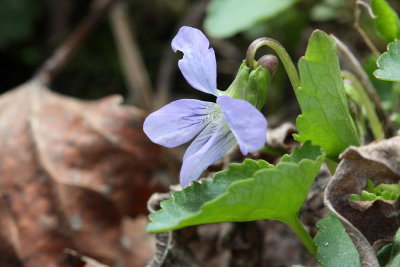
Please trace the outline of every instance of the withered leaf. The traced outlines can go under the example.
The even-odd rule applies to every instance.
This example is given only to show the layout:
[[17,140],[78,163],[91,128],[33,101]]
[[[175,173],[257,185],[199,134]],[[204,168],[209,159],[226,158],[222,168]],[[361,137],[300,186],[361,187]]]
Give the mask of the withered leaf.
[[[135,108],[119,106],[121,98],[117,96],[108,97],[98,101],[86,102],[59,95],[50,91],[39,83],[32,81],[0,96],[0,186],[2,212],[0,214],[0,238],[5,239],[0,248],[0,254],[10,256],[10,266],[19,266],[18,262],[23,262],[24,266],[70,266],[63,249],[70,248],[108,264],[130,262],[129,266],[139,266],[152,257],[152,251],[142,253],[142,259],[136,258],[137,265],[132,261],[134,247],[127,249],[124,245],[125,231],[123,226],[126,216],[134,216],[147,213],[145,203],[153,192],[163,190],[162,186],[151,179],[151,171],[160,167],[159,148],[148,140],[142,131],[142,125],[145,113]],[[143,232],[139,227],[136,231]]]
[[379,266],[374,251],[384,244],[389,241],[393,241],[396,233],[400,226],[400,200],[391,201],[379,200],[361,202],[349,200],[348,197],[351,194],[358,194],[365,188],[368,178],[376,185],[381,183],[390,184],[398,183],[400,180],[400,137],[394,137],[387,140],[377,141],[364,147],[350,147],[341,155],[342,161],[339,165],[333,178],[329,183],[326,189],[325,201],[329,209],[336,214],[343,223],[345,227],[360,253],[363,266]]

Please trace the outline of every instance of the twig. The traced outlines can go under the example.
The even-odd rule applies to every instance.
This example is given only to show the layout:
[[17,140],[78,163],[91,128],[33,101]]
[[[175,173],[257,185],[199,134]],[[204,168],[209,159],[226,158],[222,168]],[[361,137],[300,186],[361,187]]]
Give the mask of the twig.
[[[156,95],[154,99],[154,108],[157,109],[167,103],[169,99],[170,90],[173,80],[173,75],[177,68],[176,55],[172,51],[169,45],[168,45],[163,54],[161,61],[157,78],[156,91]],[[199,26],[201,20],[204,15],[205,9],[207,5],[208,0],[201,0],[194,3],[186,13],[179,25],[175,30],[176,33],[181,25],[185,25],[195,27]]]
[[375,140],[379,140],[384,138],[383,128],[376,113],[376,110],[364,87],[362,86],[360,81],[351,73],[347,71],[342,71],[342,78],[349,80],[352,85],[353,89],[356,93],[358,97],[354,100],[360,107],[364,109],[370,125],[371,130],[374,136]]
[[[154,254],[153,258],[146,267],[158,267],[163,266],[164,262],[167,258],[168,254],[172,247],[172,242],[173,234],[171,230],[167,232],[159,233],[156,234],[156,250]],[[147,208],[151,214],[160,209],[160,202],[169,199],[173,196],[171,194],[173,190],[172,188],[170,193],[154,193],[150,198],[147,203]]]
[[382,107],[379,97],[376,93],[375,89],[368,76],[362,67],[360,63],[347,46],[335,36],[331,34],[331,36],[335,41],[337,45],[339,53],[343,56],[343,58],[347,63],[356,76],[359,80],[364,88],[365,88],[369,98],[371,99],[375,106],[376,111],[379,118],[382,121],[386,137],[392,137],[394,134],[392,124]]
[[119,2],[111,9],[110,18],[113,31],[114,37],[122,63],[124,76],[128,89],[127,103],[134,104],[140,106],[148,111],[152,111],[153,101],[153,88],[145,65],[141,56],[141,54],[130,25],[132,21],[129,16],[125,2]]
[[46,60],[36,73],[33,78],[43,84],[48,85],[54,78],[57,73],[66,62],[74,53],[81,44],[82,44],[89,34],[95,27],[106,13],[109,8],[117,1],[115,0],[102,0],[94,3],[95,5],[91,12],[72,34],[70,36],[55,52],[50,58]]
[[355,0],[354,15],[354,23],[353,25],[354,27],[360,35],[366,44],[375,55],[377,56],[381,55],[379,51],[361,27],[359,23],[361,12],[360,8],[358,7],[362,6],[365,7],[371,17],[374,18],[376,17],[373,13],[370,6],[368,4],[361,0]]
[[374,19],[378,18],[377,17],[373,12],[373,11],[370,5],[367,3],[361,0],[357,0],[357,4],[364,7],[367,11],[370,17]]

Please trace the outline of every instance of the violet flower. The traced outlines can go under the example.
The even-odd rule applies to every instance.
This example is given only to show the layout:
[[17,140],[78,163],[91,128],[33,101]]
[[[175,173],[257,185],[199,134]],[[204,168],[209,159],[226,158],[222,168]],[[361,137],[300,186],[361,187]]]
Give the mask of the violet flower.
[[241,152],[245,155],[249,152],[254,152],[263,147],[266,141],[267,120],[255,107],[245,100],[235,99],[218,92],[216,84],[216,62],[214,50],[209,47],[209,41],[200,30],[189,27],[182,27],[172,41],[172,48],[174,52],[178,50],[183,52],[184,56],[178,63],[180,70],[187,81],[193,88],[217,96],[216,103],[190,99],[184,99],[175,101],[150,114],[144,122],[144,131],[153,142],[169,148],[178,146],[187,142],[196,137],[184,154],[182,167],[180,173],[181,186],[186,187],[193,181],[197,180],[203,171],[214,162],[221,158],[234,146],[239,143]]

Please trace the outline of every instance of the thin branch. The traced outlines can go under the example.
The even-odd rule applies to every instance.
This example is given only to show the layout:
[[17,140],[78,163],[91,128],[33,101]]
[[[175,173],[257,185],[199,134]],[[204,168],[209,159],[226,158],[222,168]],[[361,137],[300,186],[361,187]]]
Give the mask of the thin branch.
[[367,3],[361,0],[357,0],[357,4],[364,7],[367,11],[370,17],[374,19],[378,18],[377,17],[373,12],[373,11],[370,5]]
[[95,2],[94,7],[91,12],[72,34],[70,36],[54,53],[50,58],[46,60],[36,73],[33,78],[43,84],[48,85],[53,80],[55,76],[61,68],[80,46],[86,39],[88,35],[92,32],[95,27],[100,21],[107,11],[117,0],[99,0]]
[[380,52],[369,38],[365,32],[361,27],[359,23],[361,13],[360,6],[361,6],[365,7],[371,17],[374,18],[376,17],[373,13],[371,8],[368,4],[361,0],[355,0],[354,15],[354,23],[353,25],[354,27],[360,35],[366,44],[375,55],[378,56],[380,55]]
[[379,119],[376,113],[376,110],[364,87],[362,86],[360,81],[351,73],[347,71],[342,71],[342,78],[348,80],[352,85],[353,90],[355,91],[357,95],[356,99],[352,99],[361,107],[364,108],[372,133],[374,136],[375,140],[379,140],[384,138],[384,133],[383,128]]
[[359,80],[364,88],[366,89],[366,92],[373,103],[374,103],[377,114],[380,120],[382,121],[386,137],[390,137],[394,136],[394,133],[391,121],[390,120],[383,109],[379,97],[376,92],[374,87],[369,78],[367,74],[362,67],[360,63],[347,46],[335,36],[331,35],[335,41],[337,45],[339,53],[343,56],[343,58],[347,63],[352,71]]
[[138,46],[133,33],[131,25],[132,21],[129,16],[125,2],[119,2],[112,8],[110,16],[114,37],[122,63],[124,76],[128,89],[128,94],[127,103],[138,105],[148,111],[152,111],[153,101],[153,88],[145,65],[141,56],[140,49]]
[[256,53],[259,48],[263,46],[267,46],[272,49],[278,56],[286,70],[288,76],[293,88],[294,92],[300,87],[300,78],[297,70],[290,56],[285,49],[282,44],[275,40],[271,38],[266,37],[262,37],[253,41],[250,45],[247,50],[246,57],[246,62],[247,66],[253,69],[254,67],[254,60]]

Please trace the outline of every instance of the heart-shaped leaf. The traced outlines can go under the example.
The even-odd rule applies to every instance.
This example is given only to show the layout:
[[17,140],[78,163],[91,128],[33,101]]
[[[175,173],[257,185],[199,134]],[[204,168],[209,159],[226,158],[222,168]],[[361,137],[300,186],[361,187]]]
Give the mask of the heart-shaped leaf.
[[352,267],[361,266],[358,252],[356,248],[339,219],[330,212],[329,216],[319,221],[317,224],[319,230],[315,238],[316,245],[318,246],[317,255],[317,259],[321,264],[323,266],[333,266]]
[[388,46],[388,50],[380,56],[377,62],[377,65],[379,69],[374,72],[375,77],[379,79],[391,81],[395,81],[400,82],[400,40],[390,43]]
[[296,91],[296,95],[302,111],[302,114],[297,118],[296,123],[297,129],[299,133],[296,137],[297,141],[304,142],[310,139],[313,144],[321,146],[330,158],[336,159],[339,154],[350,145],[358,145],[360,144],[355,125],[350,115],[343,82],[341,76],[338,58],[336,52],[336,46],[334,40],[322,31],[316,30],[310,38],[305,56],[299,60],[299,67],[301,83],[300,87]]
[[161,232],[193,225],[209,223],[232,221],[236,222],[263,219],[272,219],[281,221],[289,225],[293,224],[297,219],[297,214],[318,171],[324,159],[319,147],[312,146],[308,141],[303,147],[294,151],[292,155],[285,155],[278,166],[276,167],[264,161],[245,160],[244,164],[231,164],[228,170],[217,173],[212,181],[205,181],[201,183],[195,183],[179,192],[173,193],[173,199],[161,202],[162,209],[150,215],[151,222],[147,227],[147,231],[154,232]]

